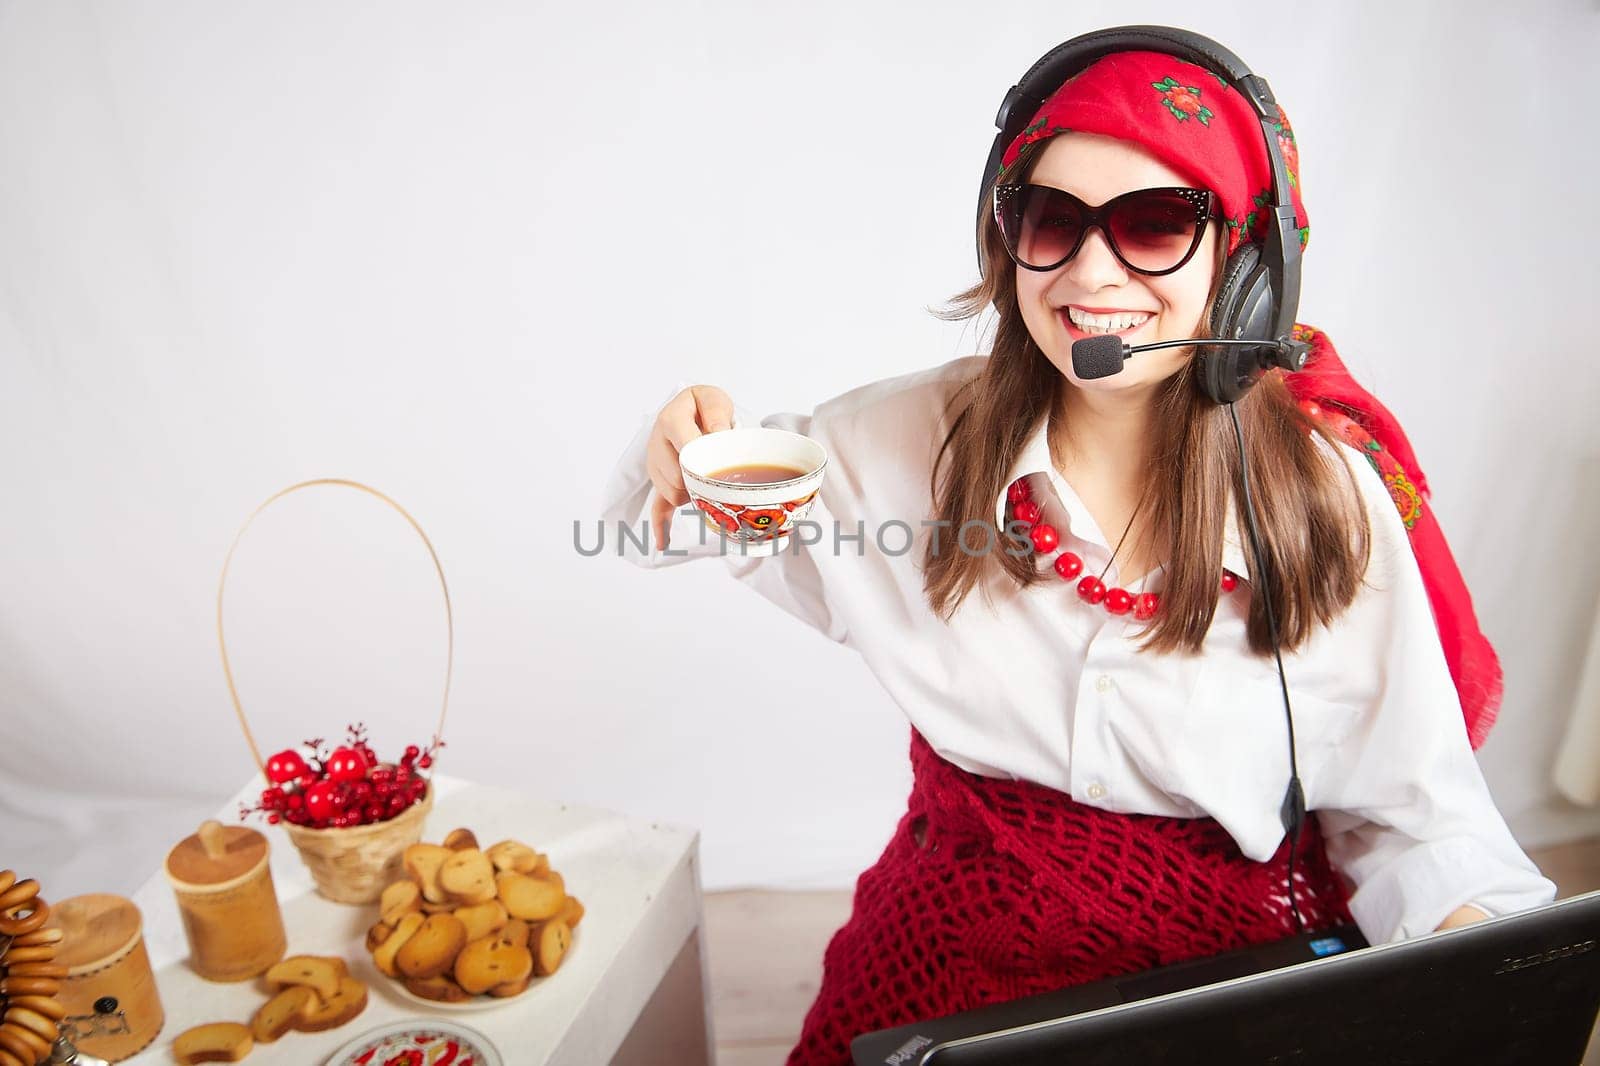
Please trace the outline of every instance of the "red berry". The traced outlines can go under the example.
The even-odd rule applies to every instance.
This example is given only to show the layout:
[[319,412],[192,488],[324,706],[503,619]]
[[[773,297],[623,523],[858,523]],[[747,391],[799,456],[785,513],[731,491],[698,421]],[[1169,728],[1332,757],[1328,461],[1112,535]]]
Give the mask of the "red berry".
[[267,819],[268,823],[275,825],[281,823],[281,815],[275,812],[268,814]]
[[304,790],[321,779],[320,773],[308,770],[300,775],[298,779],[298,783],[301,789]]
[[1054,568],[1059,577],[1064,580],[1069,580],[1081,573],[1083,565],[1082,559],[1074,553],[1067,551],[1058,555],[1054,561]]
[[431,767],[433,761],[431,755],[424,754],[418,759],[418,766],[423,769],[427,769]]
[[416,761],[420,754],[420,749],[415,745],[408,745],[402,757],[402,762],[408,766]]
[[333,782],[319,781],[306,788],[304,801],[306,812],[313,822],[322,822],[335,812],[336,808],[334,800],[335,788]]
[[1037,503],[1030,500],[1026,500],[1015,505],[1013,512],[1015,519],[1031,526],[1039,521],[1042,514],[1042,509]]
[[266,772],[267,779],[274,784],[281,784],[296,779],[305,773],[307,768],[304,759],[292,749],[287,749],[274,755],[267,761]]
[[336,782],[351,781],[365,776],[367,768],[365,761],[356,749],[341,747],[333,752],[327,764],[328,779]]
[[302,809],[304,801],[302,794],[298,792],[288,793],[286,800],[286,807],[293,812]]
[[1042,553],[1054,550],[1058,546],[1059,540],[1057,532],[1052,525],[1040,524],[1032,527],[1029,534],[1036,551]]
[[1119,588],[1112,588],[1105,594],[1105,605],[1107,610],[1114,615],[1122,615],[1128,613],[1133,605],[1133,596],[1123,589]]
[[274,787],[262,791],[260,798],[260,808],[270,811],[281,809],[285,798],[284,792],[280,788]]
[[1098,578],[1090,576],[1084,578],[1077,586],[1078,593],[1082,599],[1091,604],[1098,604],[1106,597],[1106,588]]

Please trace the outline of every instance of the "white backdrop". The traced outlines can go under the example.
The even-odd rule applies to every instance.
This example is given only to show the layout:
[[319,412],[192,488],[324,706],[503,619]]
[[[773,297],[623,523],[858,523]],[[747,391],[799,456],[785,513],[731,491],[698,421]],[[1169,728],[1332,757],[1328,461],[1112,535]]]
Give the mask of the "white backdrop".
[[[749,410],[805,409],[849,387],[974,352],[977,332],[925,312],[974,277],[972,213],[995,110],[1006,88],[1048,47],[1088,28],[1139,21],[1185,25],[1223,40],[1268,78],[1296,124],[1313,226],[1301,318],[1329,330],[1351,367],[1406,424],[1435,488],[1434,502],[1507,670],[1507,703],[1481,761],[1512,826],[1528,846],[1600,831],[1600,814],[1558,801],[1548,779],[1600,587],[1600,420],[1595,419],[1596,149],[1591,73],[1600,35],[1594,3],[1327,3],[1268,18],[1259,2],[756,3],[728,0],[660,4],[70,2],[0,3],[0,859],[45,880],[51,895],[130,890],[253,770],[224,689],[213,624],[217,577],[230,537],[261,498],[301,478],[338,475],[370,481],[411,508],[439,548],[455,599],[457,652],[447,772],[701,828],[705,886],[849,887],[887,841],[909,788],[906,722],[856,659],[736,585],[712,562],[654,574],[573,550],[573,521],[594,521],[604,475],[641,420],[679,378],[722,384]],[[267,749],[365,719],[388,752],[431,731],[443,662],[443,613],[426,555],[399,517],[357,493],[287,499],[258,522],[237,556],[227,615],[242,695]],[[793,674],[773,686],[768,658],[743,651],[754,628]],[[691,663],[724,668],[721,690],[687,684]]]

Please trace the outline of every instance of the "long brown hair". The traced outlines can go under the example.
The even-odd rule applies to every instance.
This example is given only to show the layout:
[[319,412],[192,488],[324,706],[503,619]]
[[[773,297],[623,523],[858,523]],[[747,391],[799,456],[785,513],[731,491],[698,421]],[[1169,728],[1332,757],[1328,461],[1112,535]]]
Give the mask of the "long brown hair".
[[[1294,649],[1351,605],[1371,553],[1366,509],[1347,463],[1329,432],[1298,409],[1278,371],[1273,371],[1235,404],[1244,437],[1271,598],[1282,648]],[[973,318],[992,305],[999,311],[992,348],[981,372],[957,391],[949,403],[954,419],[933,466],[932,491],[936,516],[957,530],[978,522],[992,533],[990,544],[1014,543],[994,523],[994,506],[1019,453],[1042,419],[1057,417],[1065,379],[1033,341],[1018,306],[1014,268],[991,212],[983,210],[978,225],[986,262],[982,279],[934,313],[950,321]],[[1143,650],[1199,652],[1217,606],[1227,502],[1240,477],[1238,449],[1228,411],[1202,395],[1193,357],[1158,390],[1145,501],[1150,505],[1147,537],[1167,566],[1160,611],[1143,629]],[[1022,587],[1056,576],[1037,571],[1033,556],[995,550],[975,554],[930,544],[925,554],[925,591],[934,610],[948,620],[991,567],[998,566]],[[1252,596],[1247,631],[1250,648],[1259,655],[1272,652],[1264,595]],[[1234,492],[1239,529],[1255,588],[1259,589],[1242,493]],[[997,181],[1029,173],[1045,141],[1034,142]],[[1221,279],[1226,243],[1218,239],[1218,262],[1200,329],[1205,333]]]

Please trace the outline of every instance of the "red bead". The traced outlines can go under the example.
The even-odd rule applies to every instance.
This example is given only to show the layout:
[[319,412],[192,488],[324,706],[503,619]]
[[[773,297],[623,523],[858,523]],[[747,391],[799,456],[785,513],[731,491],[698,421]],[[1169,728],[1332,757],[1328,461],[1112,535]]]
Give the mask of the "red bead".
[[1135,597],[1133,610],[1135,619],[1145,621],[1154,617],[1159,608],[1159,595],[1154,593],[1144,593]]
[[1030,500],[1025,500],[1015,505],[1013,513],[1016,519],[1031,526],[1039,521],[1042,514],[1042,509],[1037,503]]
[[307,768],[303,758],[296,752],[290,749],[275,754],[267,761],[266,774],[268,780],[274,784],[280,784],[294,780],[307,772]]
[[1230,572],[1225,570],[1222,575],[1221,580],[1221,587],[1222,591],[1231,593],[1237,587],[1238,581],[1237,576]]
[[1053,565],[1056,572],[1062,580],[1071,580],[1082,572],[1083,564],[1082,559],[1074,553],[1068,551],[1064,551],[1056,557]]
[[1122,615],[1128,613],[1133,605],[1133,596],[1125,590],[1120,588],[1111,588],[1105,595],[1105,605],[1107,610],[1114,615]]
[[367,767],[364,759],[354,748],[342,747],[335,750],[328,760],[327,771],[329,779],[336,782],[351,781],[361,778],[365,775]]
[[1042,553],[1052,551],[1058,546],[1059,542],[1057,531],[1051,526],[1047,524],[1040,524],[1032,527],[1029,534],[1036,551]]
[[1313,418],[1319,417],[1322,413],[1319,405],[1313,401],[1307,400],[1299,404],[1300,409]]
[[427,769],[431,767],[433,761],[431,756],[424,754],[418,759],[418,766],[423,769]]
[[267,818],[268,823],[274,825],[281,823],[281,816],[275,812],[269,814]]
[[1031,490],[1026,479],[1019,479],[1010,485],[1007,494],[1008,502],[1013,505],[1031,499]]
[[409,745],[405,750],[403,754],[402,761],[405,765],[409,765],[417,760],[421,750],[415,745]]
[[1077,590],[1080,597],[1090,604],[1099,604],[1106,597],[1106,589],[1102,581],[1098,578],[1091,576],[1085,578],[1077,585]]

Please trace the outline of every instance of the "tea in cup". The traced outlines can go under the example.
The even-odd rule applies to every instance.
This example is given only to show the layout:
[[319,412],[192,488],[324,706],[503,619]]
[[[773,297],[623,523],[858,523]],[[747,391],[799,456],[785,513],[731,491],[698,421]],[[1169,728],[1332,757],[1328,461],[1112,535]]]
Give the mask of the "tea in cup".
[[679,453],[680,467],[690,499],[712,529],[739,545],[745,555],[768,555],[778,550],[811,508],[821,484],[828,459],[825,449],[809,437],[783,430],[759,427],[724,430],[704,435],[687,443]]

